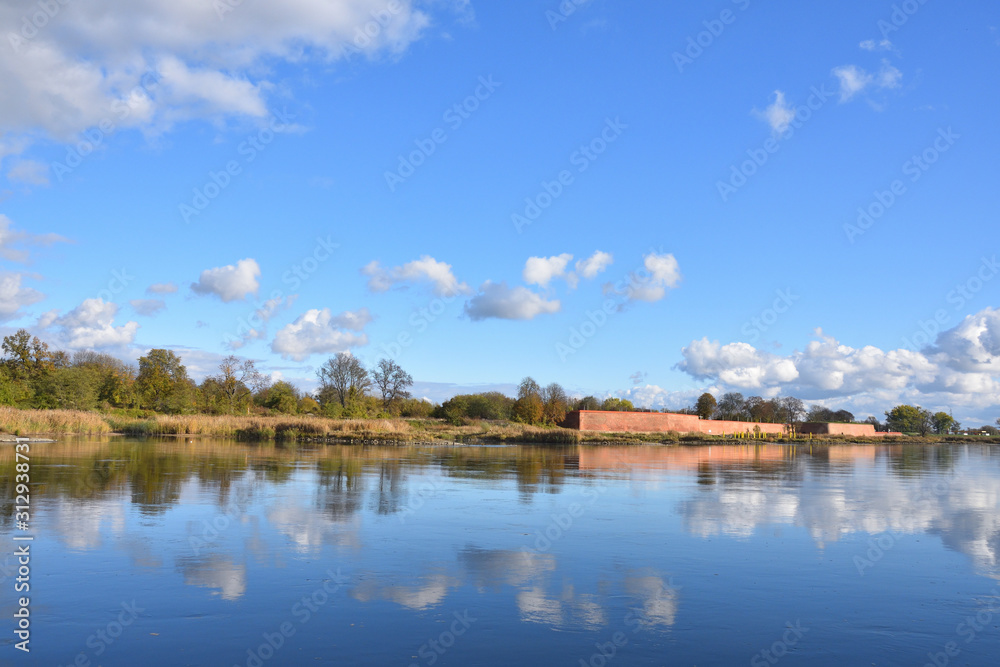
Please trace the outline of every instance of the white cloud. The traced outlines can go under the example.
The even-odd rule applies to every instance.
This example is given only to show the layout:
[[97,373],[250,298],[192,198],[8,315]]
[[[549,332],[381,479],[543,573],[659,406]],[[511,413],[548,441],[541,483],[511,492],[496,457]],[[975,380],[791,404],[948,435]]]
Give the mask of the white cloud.
[[178,287],[175,283],[170,282],[166,283],[159,283],[150,285],[146,291],[151,294],[169,294],[178,292]]
[[524,281],[528,284],[536,284],[545,288],[554,277],[566,277],[566,267],[572,259],[573,255],[565,253],[557,256],[547,257],[531,257],[527,260],[522,274]]
[[23,315],[21,308],[38,302],[44,299],[45,295],[29,287],[23,287],[21,283],[23,276],[17,273],[0,273],[0,322],[16,319]]
[[902,78],[902,72],[884,60],[882,66],[877,76],[877,83],[880,88],[896,88],[900,86],[900,82]]
[[140,315],[147,316],[154,316],[166,308],[166,304],[163,300],[155,299],[134,299],[129,301],[130,306]]
[[6,215],[0,214],[0,257],[7,260],[22,263],[27,263],[29,259],[29,252],[24,246],[31,246],[36,245],[47,246],[57,242],[70,242],[64,237],[52,233],[37,235],[14,229],[12,221]]
[[238,350],[254,340],[264,340],[267,336],[267,324],[273,316],[279,312],[291,307],[297,298],[297,294],[286,297],[277,297],[267,300],[256,309],[251,317],[247,318],[250,328],[242,324],[238,332],[239,338],[228,335],[224,346],[230,350]]
[[229,265],[206,270],[201,273],[199,282],[192,284],[191,289],[196,293],[202,295],[214,294],[224,302],[229,302],[243,299],[251,294],[255,294],[259,288],[259,283],[257,279],[260,275],[260,268],[254,259],[249,258],[238,261],[235,265]]
[[271,350],[286,359],[301,361],[313,354],[330,354],[347,351],[351,348],[368,344],[368,336],[362,331],[373,319],[366,307],[354,312],[348,311],[333,315],[328,307],[321,310],[312,309],[281,329],[272,341]]
[[[107,118],[118,126],[163,129],[184,119],[235,116],[262,117],[266,112],[268,91],[274,90],[275,63],[311,61],[330,63],[354,51],[370,58],[403,53],[432,22],[428,13],[415,8],[413,0],[400,0],[391,4],[386,0],[289,0],[278,5],[265,2],[163,2],[159,0],[91,0],[87,2],[53,3],[58,13],[35,33],[20,34],[24,18],[39,11],[36,0],[8,0],[0,5],[0,24],[8,26],[0,56],[0,80],[4,81],[4,103],[0,108],[0,129],[27,134],[38,131],[60,140],[71,140],[79,133]],[[124,119],[112,110],[112,105],[130,99],[134,106]],[[132,95],[144,73],[154,84]]]
[[876,74],[872,74],[857,66],[851,65],[836,67],[832,71],[839,81],[840,89],[840,102],[844,103],[852,99],[857,95],[872,86],[879,89],[892,89],[899,88],[903,73],[884,59],[880,69]]
[[558,312],[561,304],[558,300],[547,300],[525,287],[508,288],[506,283],[494,283],[487,281],[480,288],[480,293],[469,300],[465,307],[465,311],[471,319],[476,321],[491,318],[518,320],[530,320],[541,314]]
[[658,301],[664,298],[668,289],[673,289],[677,287],[681,279],[681,274],[678,262],[674,256],[668,253],[660,254],[651,252],[643,256],[644,273],[641,269],[633,276],[628,289],[628,297],[632,300],[652,302]]
[[33,185],[49,185],[49,168],[47,164],[34,160],[23,159],[14,163],[7,173],[7,179],[12,182],[18,182]]
[[694,341],[682,350],[683,360],[677,367],[698,379],[714,381],[733,389],[758,391],[765,395],[796,395],[808,400],[836,398],[861,406],[883,410],[899,402],[913,402],[935,410],[961,405],[969,409],[994,409],[1000,405],[1000,310],[989,308],[966,318],[957,326],[940,334],[935,344],[921,351],[903,349],[883,350],[873,346],[855,348],[845,345],[817,329],[816,338],[802,350],[784,356],[759,350],[746,343],[737,342],[724,345],[705,339]]
[[613,256],[609,253],[601,251],[596,251],[591,257],[577,261],[575,265],[576,272],[585,279],[592,279],[605,270],[613,263]]
[[888,39],[884,39],[877,42],[872,39],[862,41],[859,45],[861,49],[869,51],[883,50],[887,51],[892,49],[893,45]]
[[396,285],[423,282],[430,282],[433,286],[434,293],[440,296],[451,296],[470,293],[470,289],[466,283],[460,283],[452,272],[452,266],[424,254],[419,259],[388,270],[383,269],[377,261],[373,261],[361,269],[361,274],[369,277],[368,288],[375,292],[384,292]]
[[834,67],[833,74],[838,78],[840,85],[840,102],[847,102],[873,82],[873,77],[863,69],[853,65]]
[[66,347],[74,349],[83,349],[127,346],[132,343],[139,326],[137,322],[130,321],[121,326],[115,327],[113,323],[118,311],[118,305],[99,298],[91,298],[83,301],[79,306],[60,318],[53,312],[48,313],[38,320],[41,328],[57,327],[60,343]]
[[788,129],[795,117],[795,111],[793,107],[787,103],[783,92],[779,90],[774,91],[775,101],[762,112],[756,112],[760,117],[768,123],[774,133],[781,135]]

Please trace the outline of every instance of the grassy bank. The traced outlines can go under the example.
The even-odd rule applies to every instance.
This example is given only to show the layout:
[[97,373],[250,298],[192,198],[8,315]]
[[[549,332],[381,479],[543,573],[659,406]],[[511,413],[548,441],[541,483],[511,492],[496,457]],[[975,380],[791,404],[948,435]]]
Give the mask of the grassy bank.
[[442,420],[428,419],[333,419],[311,416],[145,415],[56,410],[24,410],[2,407],[0,411],[0,432],[18,436],[67,435],[73,434],[90,435],[114,433],[136,436],[203,436],[229,438],[245,441],[265,441],[326,440],[340,442],[410,442],[423,441],[474,442],[503,442],[510,441],[571,444],[581,441],[580,433],[556,427],[541,427],[507,422],[475,421],[456,426]]
[[107,413],[64,410],[23,410],[0,406],[0,433],[18,436],[95,435],[116,433],[135,436],[198,436],[227,438],[245,441],[324,441],[348,443],[393,442],[430,442],[578,444],[582,443],[607,444],[679,443],[684,444],[843,444],[850,443],[869,444],[886,443],[927,444],[945,442],[1000,444],[1000,438],[965,436],[906,437],[889,439],[836,436],[779,438],[764,440],[743,440],[708,435],[668,433],[613,433],[581,432],[555,427],[542,427],[503,421],[473,420],[461,425],[434,419],[365,419],[345,420],[311,416],[258,416],[168,415],[116,412]]

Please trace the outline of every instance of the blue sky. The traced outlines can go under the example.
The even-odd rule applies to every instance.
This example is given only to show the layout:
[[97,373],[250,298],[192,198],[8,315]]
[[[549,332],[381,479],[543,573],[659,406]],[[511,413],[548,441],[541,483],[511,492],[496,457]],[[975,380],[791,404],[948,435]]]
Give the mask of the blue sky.
[[253,0],[195,4],[104,0],[82,4],[7,2],[0,11],[0,132],[0,330],[27,328],[60,349],[99,348],[132,360],[153,346],[175,348],[198,378],[231,353],[255,359],[262,368],[308,389],[321,362],[345,349],[370,364],[391,355],[418,380],[418,392],[436,400],[480,385],[509,387],[526,375],[561,383],[574,393],[629,396],[639,404],[683,408],[703,390],[782,395],[878,415],[901,401],[952,411],[961,422],[992,422],[1000,413],[1000,315],[996,309],[997,105],[1000,12],[992,2],[850,2],[822,5],[751,0],[675,3],[298,0],[280,5]]

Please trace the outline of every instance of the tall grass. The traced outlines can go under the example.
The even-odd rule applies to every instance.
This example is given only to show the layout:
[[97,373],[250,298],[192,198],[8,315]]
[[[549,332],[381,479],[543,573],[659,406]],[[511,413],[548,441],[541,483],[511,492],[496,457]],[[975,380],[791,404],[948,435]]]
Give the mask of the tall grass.
[[0,431],[19,436],[30,434],[99,434],[110,433],[113,429],[98,413],[72,410],[24,410],[8,407],[0,407]]

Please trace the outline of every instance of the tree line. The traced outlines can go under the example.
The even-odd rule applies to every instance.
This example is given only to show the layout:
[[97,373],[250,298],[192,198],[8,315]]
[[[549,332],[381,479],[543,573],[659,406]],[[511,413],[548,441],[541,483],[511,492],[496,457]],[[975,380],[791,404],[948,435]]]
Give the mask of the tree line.
[[286,381],[272,382],[268,376],[260,372],[253,361],[230,356],[222,360],[216,373],[197,383],[190,378],[181,358],[171,350],[154,348],[131,365],[107,354],[90,351],[78,351],[71,356],[65,352],[51,350],[48,345],[23,329],[3,339],[0,363],[0,405],[39,409],[114,409],[137,410],[171,414],[246,414],[268,412],[287,414],[322,414],[333,417],[429,416],[434,407],[429,403],[412,399],[408,390],[413,382],[412,377],[392,360],[382,358],[373,369],[367,369],[353,356],[342,352],[329,360],[318,370],[319,388],[315,394],[305,393]]
[[[218,372],[205,378],[200,384],[192,381],[180,357],[171,350],[154,348],[131,365],[110,355],[92,351],[67,352],[55,350],[23,329],[3,339],[0,363],[0,405],[40,409],[125,409],[165,413],[244,414],[273,412],[283,414],[321,414],[328,417],[365,418],[382,416],[437,417],[456,423],[479,419],[512,421],[540,425],[559,425],[571,410],[646,411],[621,398],[572,397],[558,382],[542,386],[530,376],[519,382],[516,399],[499,392],[460,394],[437,406],[410,396],[413,378],[392,359],[382,359],[370,370],[349,353],[340,353],[328,359],[317,372],[319,387],[315,393],[304,392],[286,381],[273,382],[251,361],[229,356],[218,365]],[[807,410],[802,400],[794,397],[762,398],[729,391],[718,399],[707,391],[691,406],[674,412],[697,415],[704,419],[793,424],[801,421],[856,423],[853,413],[812,404]],[[885,413],[885,423],[872,416],[860,423],[872,423],[878,431],[895,431],[925,435],[962,433],[961,426],[948,412],[932,413],[917,406],[900,405]],[[990,425],[964,431],[1000,435],[999,429]]]

